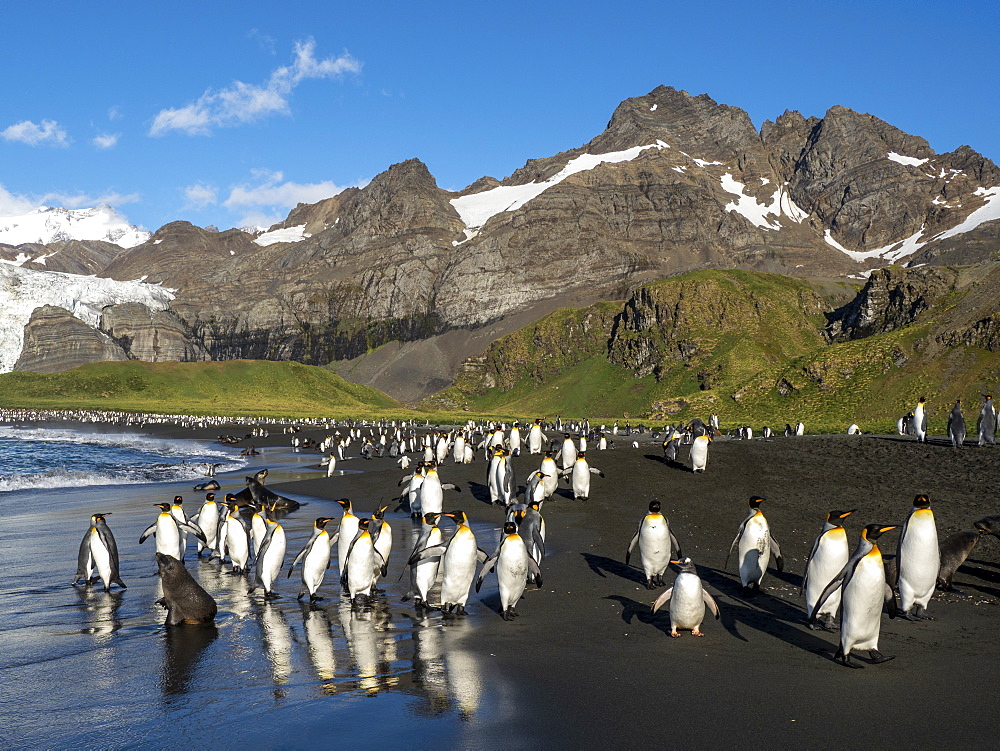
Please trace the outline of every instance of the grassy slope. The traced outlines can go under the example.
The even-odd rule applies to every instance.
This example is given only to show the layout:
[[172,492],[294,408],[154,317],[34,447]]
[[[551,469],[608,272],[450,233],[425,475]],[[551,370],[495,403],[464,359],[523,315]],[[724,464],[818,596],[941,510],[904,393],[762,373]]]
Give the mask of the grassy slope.
[[[567,360],[557,377],[530,378],[520,362],[514,371],[522,376],[505,392],[498,388],[448,391],[449,398],[473,411],[516,416],[551,414],[599,417],[644,416],[657,423],[719,413],[725,427],[743,423],[776,427],[802,419],[811,432],[841,432],[854,421],[865,430],[892,431],[899,416],[913,408],[919,396],[929,396],[929,427],[937,436],[945,433],[948,414],[956,397],[964,399],[970,433],[974,427],[982,393],[997,393],[1000,354],[973,347],[943,349],[925,346],[933,320],[943,309],[932,309],[915,326],[861,340],[827,346],[818,333],[825,320],[815,306],[812,286],[798,280],[749,272],[705,271],[650,285],[657,303],[682,311],[669,337],[658,331],[643,339],[655,347],[681,338],[697,345],[697,353],[686,360],[666,355],[659,361],[658,377],[636,378],[632,369],[609,362],[606,354],[595,354],[580,361]],[[549,329],[544,320],[511,335],[494,350],[498,353],[523,350],[538,328]],[[557,310],[554,320],[565,321],[567,312]],[[643,338],[642,333],[630,332],[626,338]],[[703,387],[705,373],[710,374],[707,390]]]
[[58,374],[12,373],[0,375],[0,406],[45,409],[93,409],[192,414],[291,416],[375,415],[403,411],[398,403],[376,390],[350,383],[324,369],[290,362],[238,361],[194,363],[147,363],[130,361],[87,365]]

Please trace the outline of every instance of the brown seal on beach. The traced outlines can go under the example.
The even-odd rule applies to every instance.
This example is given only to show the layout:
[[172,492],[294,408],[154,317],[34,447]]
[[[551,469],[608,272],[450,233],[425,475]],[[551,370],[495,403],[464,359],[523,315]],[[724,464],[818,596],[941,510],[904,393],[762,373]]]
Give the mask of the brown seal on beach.
[[164,596],[156,602],[167,609],[166,625],[190,624],[194,625],[212,622],[217,612],[217,605],[214,599],[198,584],[180,561],[172,556],[156,553],[156,559],[163,588]]

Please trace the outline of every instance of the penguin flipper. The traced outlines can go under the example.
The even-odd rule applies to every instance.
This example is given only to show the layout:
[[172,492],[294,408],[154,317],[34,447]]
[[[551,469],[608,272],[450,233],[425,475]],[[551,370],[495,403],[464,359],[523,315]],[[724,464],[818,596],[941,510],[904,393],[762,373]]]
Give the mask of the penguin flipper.
[[539,567],[533,558],[529,556],[528,559],[529,575],[534,573],[534,579],[536,587],[540,588],[542,585],[542,575]]
[[290,578],[295,567],[300,561],[302,561],[311,547],[312,541],[309,542],[298,554],[293,560],[289,566],[288,573],[286,578]]
[[374,570],[376,574],[383,577],[387,576],[387,562],[379,551],[375,550],[376,561],[375,562]]
[[425,559],[443,555],[447,547],[444,543],[437,545],[426,547],[418,551],[414,551],[407,563],[409,565],[414,565],[419,561]]
[[[625,557],[625,564],[629,566],[630,558],[639,538],[640,533],[638,530],[632,537],[627,550]],[[640,521],[640,530],[642,525]]]
[[407,483],[412,479],[413,475],[412,473],[409,475],[405,476],[398,482],[397,486],[401,486],[405,483]]
[[79,548],[78,557],[78,566],[77,571],[72,583],[74,584],[81,579],[88,580],[93,567],[89,544],[90,528],[84,536]]
[[714,616],[717,621],[720,617],[720,612],[716,602],[712,595],[703,589],[702,592],[702,596],[705,603],[714,615]]
[[476,556],[479,563],[485,563],[489,557],[487,553],[482,549],[477,547],[477,552]]
[[590,473],[595,474],[603,478],[605,477],[605,474],[599,469],[592,467],[589,468]]
[[776,565],[779,572],[783,572],[783,558],[781,554],[780,547],[774,537],[769,532],[770,550],[771,554],[775,559]]
[[669,534],[670,540],[674,550],[676,550],[676,555],[678,559],[683,557],[683,555],[680,544],[673,532],[671,531]]
[[151,535],[155,532],[156,524],[154,521],[142,534],[139,539],[139,544],[141,544]]
[[484,563],[477,577],[475,589],[477,593],[479,592],[486,575],[494,569],[499,557],[499,547],[497,552]]
[[178,527],[192,533],[200,540],[207,545],[207,538],[203,530],[196,524],[192,523],[188,520],[183,522],[178,522]]
[[670,587],[655,600],[652,606],[652,612],[654,613],[667,602],[671,599],[673,591],[673,587]]

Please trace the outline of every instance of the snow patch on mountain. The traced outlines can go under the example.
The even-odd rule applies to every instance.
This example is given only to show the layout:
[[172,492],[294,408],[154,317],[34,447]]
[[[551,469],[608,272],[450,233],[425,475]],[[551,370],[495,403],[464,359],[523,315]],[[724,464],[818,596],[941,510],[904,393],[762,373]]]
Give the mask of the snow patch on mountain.
[[887,157],[890,160],[906,166],[920,166],[929,161],[927,158],[921,159],[901,155],[890,151]]
[[781,225],[776,221],[772,222],[767,218],[772,215],[776,219],[783,215],[799,224],[808,217],[808,213],[795,204],[784,186],[779,186],[772,196],[770,204],[760,204],[755,197],[743,193],[745,184],[738,182],[730,173],[726,173],[719,179],[723,190],[737,197],[737,201],[731,202],[724,207],[726,211],[734,211],[743,216],[755,226],[771,230],[781,230]]
[[132,248],[148,240],[151,234],[130,224],[109,205],[101,205],[95,208],[83,209],[69,209],[53,207],[41,207],[22,216],[0,217],[0,243],[16,246],[26,243],[46,244],[58,241],[75,240],[97,240],[113,243],[125,248]]
[[541,182],[533,182],[522,185],[501,186],[477,193],[456,198],[450,201],[466,226],[466,238],[456,245],[474,237],[490,218],[500,213],[517,210],[536,197],[574,174],[591,170],[601,165],[631,161],[648,149],[670,149],[669,145],[660,140],[653,144],[635,147],[626,150],[595,155],[584,154],[570,160],[560,172]]
[[917,232],[901,241],[868,251],[852,251],[844,247],[833,238],[831,230],[827,229],[824,234],[824,240],[833,247],[858,261],[880,258],[893,263],[915,253],[928,243],[942,240],[968,232],[989,221],[1000,220],[1000,186],[995,186],[988,189],[981,187],[974,191],[974,195],[985,198],[985,204],[969,214],[963,222],[948,230],[939,233],[921,241],[924,230],[923,224]]
[[110,305],[128,302],[138,302],[155,311],[165,310],[174,298],[173,290],[140,281],[125,282],[92,276],[26,269],[7,262],[0,262],[0,373],[10,372],[20,356],[23,346],[24,329],[35,309],[46,304],[61,307],[94,328],[98,327],[103,308]]
[[312,236],[305,232],[306,223],[292,227],[286,228],[282,228],[261,234],[253,242],[260,246],[266,246],[281,242],[298,242]]

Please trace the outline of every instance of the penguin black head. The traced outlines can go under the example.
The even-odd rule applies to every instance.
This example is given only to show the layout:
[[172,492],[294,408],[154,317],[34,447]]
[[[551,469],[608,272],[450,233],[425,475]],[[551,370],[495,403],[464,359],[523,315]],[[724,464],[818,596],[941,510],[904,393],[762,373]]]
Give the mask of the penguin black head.
[[359,530],[368,530],[371,520],[367,518],[360,518],[359,521]]
[[649,513],[660,513],[661,509],[661,504],[658,500],[654,500],[649,503]]
[[528,505],[528,507],[536,511],[540,511],[540,505],[538,501],[532,500]]
[[921,396],[918,401],[918,403],[925,403],[927,400],[925,396]]
[[215,493],[210,492],[206,494],[206,501],[214,501],[215,497]]
[[225,496],[224,501],[227,505],[236,501],[236,499],[235,495],[231,493],[227,493]]
[[347,498],[343,498],[341,499],[336,499],[336,502],[346,511],[351,511],[351,501]]
[[898,525],[892,525],[870,524],[862,531],[862,535],[867,541],[874,542],[884,533],[897,528]]
[[845,518],[856,511],[858,509],[852,509],[854,510],[844,511],[835,510],[829,512],[827,519],[829,523],[842,523]]
[[442,514],[452,519],[455,523],[460,525],[465,524],[467,520],[467,516],[465,512],[460,510],[449,512]]
[[178,495],[174,497],[173,502],[176,505],[181,505],[183,501],[183,500],[182,496]]
[[429,526],[436,526],[438,522],[440,516],[444,515],[436,512],[431,513],[427,513],[423,515],[423,523]]
[[513,522],[506,522],[503,527],[503,531],[505,535],[509,535],[516,534],[517,530],[517,525]]
[[692,561],[689,557],[684,557],[675,560],[671,560],[670,563],[678,566],[682,573],[692,573],[696,571],[695,567]]
[[758,508],[761,503],[766,499],[758,496],[754,496],[749,499],[748,506],[751,508]]
[[156,507],[160,508],[162,512],[168,513],[172,505],[166,502],[155,504]]
[[930,508],[930,500],[928,496],[923,494],[918,494],[914,499],[913,504],[915,508],[925,509]]
[[388,507],[386,506],[381,506],[373,512],[372,517],[376,519],[381,520],[384,518],[384,514]]
[[333,519],[325,517],[320,517],[315,520],[315,527],[319,529],[324,529],[327,523]]

